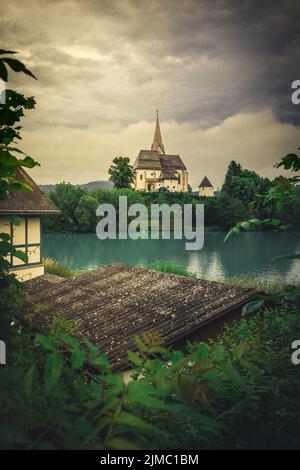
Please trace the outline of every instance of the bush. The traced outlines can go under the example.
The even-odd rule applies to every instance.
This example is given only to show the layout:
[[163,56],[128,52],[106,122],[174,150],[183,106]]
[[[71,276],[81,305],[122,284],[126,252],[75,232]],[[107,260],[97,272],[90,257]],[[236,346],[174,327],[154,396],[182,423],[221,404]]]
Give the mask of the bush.
[[52,258],[44,258],[43,261],[44,266],[45,270],[46,273],[63,277],[67,278],[75,276],[75,272],[76,271],[72,270],[56,260]]

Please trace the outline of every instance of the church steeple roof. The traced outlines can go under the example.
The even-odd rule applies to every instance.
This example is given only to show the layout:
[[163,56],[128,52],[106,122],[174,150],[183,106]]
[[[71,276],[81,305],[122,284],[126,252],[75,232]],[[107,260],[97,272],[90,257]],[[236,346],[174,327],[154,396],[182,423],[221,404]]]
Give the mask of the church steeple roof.
[[156,112],[157,112],[156,124],[153,142],[151,148],[152,151],[157,151],[160,153],[165,154],[165,151],[164,146],[162,140],[160,128],[158,113],[158,109]]

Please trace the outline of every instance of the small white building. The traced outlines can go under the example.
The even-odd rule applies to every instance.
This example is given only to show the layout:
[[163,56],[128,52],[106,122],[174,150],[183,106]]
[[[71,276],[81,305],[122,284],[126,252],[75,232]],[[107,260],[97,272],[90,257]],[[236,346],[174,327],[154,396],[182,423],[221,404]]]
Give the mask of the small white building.
[[200,184],[198,188],[199,194],[199,196],[211,197],[214,196],[214,188],[206,176],[205,176]]
[[[24,191],[14,190],[10,192],[8,199],[0,201],[0,232],[9,234],[13,244],[17,249],[26,253],[28,257],[27,264],[19,259],[10,255],[10,272],[15,273],[19,280],[24,281],[44,274],[44,267],[42,263],[41,228],[41,215],[58,214],[60,211],[53,203],[40,189],[23,168],[19,168],[16,173],[16,179],[28,185],[33,189],[30,191]],[[12,216],[16,217],[20,220],[19,224],[13,223]]]

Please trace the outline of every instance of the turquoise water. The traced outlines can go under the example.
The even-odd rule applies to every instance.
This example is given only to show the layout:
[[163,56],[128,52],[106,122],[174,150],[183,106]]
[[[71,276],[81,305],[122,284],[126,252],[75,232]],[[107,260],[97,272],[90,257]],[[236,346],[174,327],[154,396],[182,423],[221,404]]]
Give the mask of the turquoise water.
[[195,272],[200,276],[205,276],[211,279],[221,279],[228,276],[236,276],[242,274],[254,274],[258,277],[263,278],[277,277],[281,275],[288,279],[300,277],[300,261],[288,261],[272,266],[271,261],[272,257],[288,254],[300,250],[300,241],[293,234],[264,232],[258,233],[243,233],[230,239],[224,244],[225,232],[206,232],[204,246],[201,251],[185,251],[185,240],[109,240],[101,241],[92,233],[83,233],[43,234],[43,256],[55,258],[71,268],[75,269],[90,270],[110,263],[117,262],[135,265],[145,265],[160,261],[164,261],[184,266],[189,270]]

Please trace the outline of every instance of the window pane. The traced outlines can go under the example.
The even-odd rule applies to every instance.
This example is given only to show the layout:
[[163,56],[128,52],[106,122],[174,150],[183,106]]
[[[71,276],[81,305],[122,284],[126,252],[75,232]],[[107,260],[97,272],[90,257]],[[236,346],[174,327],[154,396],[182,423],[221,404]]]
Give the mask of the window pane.
[[39,243],[40,243],[40,219],[38,218],[29,218],[27,224],[28,222],[28,244]]
[[31,246],[33,247],[28,247],[28,263],[36,263],[40,262],[40,246]]
[[21,245],[25,244],[25,219],[23,218],[22,217],[21,222],[19,225],[13,225],[13,244],[16,245]]

